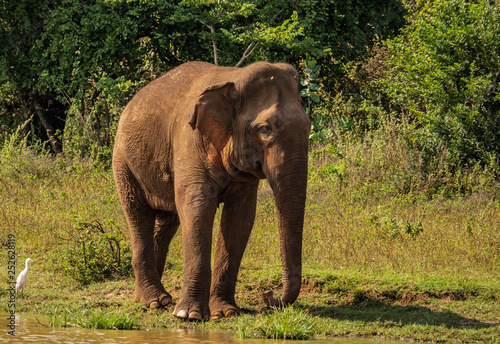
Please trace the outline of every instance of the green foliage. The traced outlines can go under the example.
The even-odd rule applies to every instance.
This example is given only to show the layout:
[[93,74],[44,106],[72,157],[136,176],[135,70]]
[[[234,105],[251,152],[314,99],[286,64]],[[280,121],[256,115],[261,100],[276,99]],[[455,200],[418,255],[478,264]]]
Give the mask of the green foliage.
[[181,24],[190,23],[195,24],[188,34],[198,40],[198,46],[193,46],[193,59],[199,59],[202,55],[204,60],[211,56],[210,61],[222,65],[236,65],[248,59],[252,61],[269,58],[273,50],[282,50],[289,51],[298,47],[304,29],[300,25],[297,12],[288,10],[284,1],[267,1],[249,2],[244,0],[228,1],[183,0],[168,5],[175,12],[170,19]]
[[495,189],[499,186],[496,177],[499,167],[497,163],[484,166],[478,162],[471,166],[458,166],[454,164],[454,160],[449,158],[449,152],[444,150],[434,156],[428,156],[426,152],[418,149],[406,139],[409,124],[403,121],[391,120],[384,119],[378,128],[363,135],[355,132],[349,132],[345,135],[337,135],[331,144],[325,146],[320,150],[313,151],[311,155],[311,162],[318,160],[323,162],[320,168],[314,171],[311,177],[333,182],[332,188],[350,188],[364,199],[391,197],[402,195],[416,195],[421,194],[427,197],[443,197],[448,198],[478,192],[484,189]]
[[113,222],[109,221],[106,225],[112,228],[111,230],[105,230],[103,226],[98,221],[90,222],[86,222],[76,221],[73,228],[74,232],[73,236],[66,239],[67,243],[57,255],[66,273],[80,283],[86,284],[96,281],[101,281],[114,274],[128,276],[132,274],[131,255],[131,247],[129,242],[125,242],[121,233]]
[[[428,169],[436,156],[442,155],[451,171],[459,170],[461,166],[473,167],[477,162],[482,166],[497,166],[500,152],[500,107],[499,84],[500,67],[499,32],[500,12],[498,4],[487,1],[468,2],[464,0],[447,1],[429,1],[408,2],[408,24],[396,38],[378,43],[369,50],[365,60],[351,61],[342,65],[344,75],[334,99],[332,110],[355,120],[355,128],[361,135],[374,130],[388,121],[398,119],[402,128],[399,134],[409,145],[422,153],[422,165]],[[498,176],[498,171],[491,171]]]
[[345,117],[352,118],[355,122],[357,131],[363,133],[375,130],[382,125],[386,118],[396,117],[400,111],[395,107],[390,98],[386,93],[381,81],[390,76],[389,69],[386,62],[393,56],[389,53],[385,43],[379,42],[367,51],[366,57],[362,60],[357,60],[351,61],[342,65],[343,72],[343,76],[339,84],[339,88],[336,93],[331,102],[332,111],[339,117]]
[[404,24],[404,17],[405,11],[400,0],[382,1],[370,1],[304,0],[289,3],[289,6],[297,11],[302,24],[305,29],[303,45],[307,54],[318,57],[318,63],[322,65],[323,83],[329,92],[334,92],[342,88],[341,84],[345,75],[342,65],[350,61],[363,59],[367,51],[366,47],[372,47],[374,39],[385,39],[393,37]]
[[300,81],[302,88],[299,95],[304,99],[304,106],[306,114],[311,118],[311,126],[310,143],[316,143],[323,140],[331,135],[331,127],[327,124],[330,119],[326,114],[326,116],[320,111],[316,111],[319,109],[318,105],[321,100],[318,94],[321,89],[321,80],[319,80],[319,73],[322,67],[315,62],[317,61],[306,58],[303,62],[303,67],[302,74]]
[[50,158],[50,153],[46,146],[40,140],[36,140],[31,139],[33,135],[28,130],[31,119],[28,119],[11,134],[6,136],[0,149],[0,174],[4,177],[6,181],[9,179],[18,182],[25,182],[31,180],[39,180],[51,176],[54,170],[53,162]]
[[306,102],[305,106],[306,114],[310,116],[311,114],[311,102],[317,103],[316,104],[320,102],[320,98],[316,92],[320,90],[321,87],[318,83],[318,79],[321,66],[317,64],[315,60],[311,60],[307,58],[304,62],[304,67],[303,72],[305,76],[301,78],[300,84],[304,87],[300,93],[301,97],[305,98]]
[[423,227],[422,223],[423,219],[423,214],[419,217],[417,221],[413,222],[409,220],[398,219],[386,211],[383,217],[374,216],[369,219],[369,222],[374,224],[380,228],[382,236],[387,236],[393,239],[397,239],[400,238],[404,240],[407,237],[414,239],[420,235],[423,231]]
[[44,114],[60,133],[64,154],[69,157],[95,157],[112,146],[119,115],[132,95],[145,84],[183,62],[194,60],[210,61],[225,65],[241,65],[258,60],[283,61],[298,66],[303,57],[310,55],[318,56],[324,68],[323,79],[332,88],[338,78],[338,61],[350,60],[377,36],[391,36],[403,22],[401,3],[397,0],[381,3],[364,0],[349,2],[335,0],[325,1],[245,1],[180,0],[114,1],[82,2],[67,0],[57,2],[26,0],[15,1],[3,0],[0,5],[0,125],[4,132],[11,132],[37,110],[34,122],[36,136],[47,140],[45,130],[39,117]]
[[300,96],[305,100],[304,106],[306,114],[310,117],[311,123],[310,144],[324,143],[340,135],[344,134],[352,129],[354,121],[344,116],[335,119],[335,114],[329,111],[328,104],[321,104],[321,97],[327,98],[322,88],[322,81],[320,77],[321,66],[314,60],[307,58],[303,62],[303,74],[300,83],[303,88],[300,92]]
[[385,79],[386,91],[396,105],[407,115],[418,124],[410,138],[419,148],[428,150],[433,154],[444,146],[457,161],[470,164],[479,161],[486,163],[491,159],[497,159],[500,154],[500,103],[499,83],[500,67],[500,8],[497,3],[484,0],[473,2],[463,0],[435,1],[427,4],[416,17],[414,23],[404,29],[403,35],[388,43],[389,50],[393,57],[388,61],[393,77]]

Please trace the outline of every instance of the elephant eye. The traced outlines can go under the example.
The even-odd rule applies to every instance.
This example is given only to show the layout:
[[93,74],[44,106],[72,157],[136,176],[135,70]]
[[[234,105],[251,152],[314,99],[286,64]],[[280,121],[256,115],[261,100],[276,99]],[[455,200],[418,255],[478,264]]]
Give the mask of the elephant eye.
[[259,127],[258,132],[260,139],[265,143],[269,142],[272,139],[273,135],[273,131],[271,126],[269,125],[263,125]]
[[259,132],[262,134],[271,134],[272,130],[271,126],[268,125],[264,125],[260,127]]

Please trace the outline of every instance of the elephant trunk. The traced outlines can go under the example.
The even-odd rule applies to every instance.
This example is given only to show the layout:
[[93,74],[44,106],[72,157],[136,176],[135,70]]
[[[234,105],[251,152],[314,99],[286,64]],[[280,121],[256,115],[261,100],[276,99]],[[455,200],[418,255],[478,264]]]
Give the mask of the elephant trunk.
[[308,158],[307,157],[307,146],[292,156],[282,155],[283,161],[274,168],[270,168],[268,172],[268,179],[273,191],[275,197],[279,226],[280,246],[283,274],[283,293],[280,300],[274,298],[271,291],[262,293],[262,297],[267,305],[280,306],[291,304],[296,300],[300,292],[302,277],[302,240],[305,204],[306,199]]

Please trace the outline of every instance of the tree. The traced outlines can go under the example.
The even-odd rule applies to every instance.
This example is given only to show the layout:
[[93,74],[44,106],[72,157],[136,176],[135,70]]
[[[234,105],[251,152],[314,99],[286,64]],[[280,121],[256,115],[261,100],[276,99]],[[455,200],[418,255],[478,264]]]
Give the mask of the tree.
[[[33,47],[37,44],[37,40],[44,28],[44,18],[50,11],[52,5],[57,6],[57,2],[21,0],[20,1],[2,0],[0,4],[0,26],[2,30],[0,34],[0,81],[3,85],[1,93],[8,93],[1,98],[15,96],[16,100],[12,101],[10,105],[15,108],[21,104],[27,105],[34,109],[45,129],[45,135],[50,141],[52,147],[55,152],[61,152],[61,143],[55,136],[57,121],[55,121],[56,116],[51,116],[47,113],[60,113],[57,105],[47,103],[46,107],[42,105],[44,98],[42,94],[43,90],[39,89],[36,81],[38,77],[36,68],[30,67],[41,58]],[[19,124],[24,120],[17,118],[15,113],[11,113],[2,120],[12,123]]]
[[402,113],[410,118],[416,126],[411,139],[417,146],[434,154],[437,150],[446,149],[457,163],[464,164],[486,163],[500,157],[500,94],[499,90],[500,74],[500,6],[496,2],[485,0],[471,2],[463,0],[438,0],[424,3],[412,20],[412,24],[404,29],[402,35],[389,42],[389,51],[392,56],[387,63],[391,70],[384,79],[385,91]]
[[66,154],[94,155],[111,146],[118,117],[123,107],[138,88],[177,65],[192,60],[210,61],[216,64],[228,66],[239,66],[258,60],[289,62],[297,66],[302,59],[309,55],[318,57],[323,67],[324,81],[332,87],[338,61],[354,57],[355,51],[362,51],[375,35],[391,32],[398,15],[386,17],[398,10],[396,0],[380,5],[367,0],[293,0],[172,0],[98,0],[82,2],[71,0],[0,0],[0,109],[7,119],[1,120],[4,126],[13,126],[35,113],[35,128],[43,128],[43,137],[48,138],[55,152],[61,151],[61,142]]
[[198,24],[192,32],[199,37],[200,49],[207,51],[207,42],[211,42],[211,52],[214,64],[240,66],[255,52],[257,47],[261,49],[261,54],[255,53],[262,58],[262,50],[284,47],[289,48],[295,47],[299,44],[303,29],[299,24],[298,15],[294,12],[286,11],[286,19],[281,16],[285,9],[287,3],[280,1],[251,1],[239,0],[235,1],[221,0],[184,0],[177,3],[170,3],[170,8],[175,9],[175,14],[167,19],[181,25],[193,21]]

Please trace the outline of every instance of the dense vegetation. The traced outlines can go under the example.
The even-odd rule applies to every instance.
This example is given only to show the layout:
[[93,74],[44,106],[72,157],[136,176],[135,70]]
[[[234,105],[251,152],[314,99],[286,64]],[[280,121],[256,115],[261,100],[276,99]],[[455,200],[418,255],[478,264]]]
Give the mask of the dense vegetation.
[[[140,1],[0,0],[0,245],[5,247],[9,233],[15,234],[18,262],[30,256],[36,260],[25,298],[18,300],[18,310],[48,314],[50,325],[113,328],[192,326],[172,319],[169,312],[144,311],[139,304],[130,303],[132,289],[129,238],[110,170],[112,144],[120,112],[136,91],[151,80],[185,61],[200,60],[226,65],[247,64],[257,60],[288,61],[301,72],[304,102],[313,123],[304,241],[304,285],[297,308],[283,313],[263,310],[258,290],[280,289],[281,277],[272,192],[264,182],[259,191],[258,215],[239,278],[237,301],[252,314],[236,319],[210,323],[209,328],[223,327],[243,336],[306,338],[314,335],[371,336],[437,341],[496,342],[500,336],[500,221],[499,183],[500,125],[500,6],[496,1],[434,0],[401,1],[329,0],[266,1],[148,0]],[[177,236],[169,253],[164,283],[177,299],[182,275],[182,247]]]
[[31,140],[39,138],[50,141],[52,150],[73,157],[109,158],[119,114],[132,95],[146,83],[181,63],[191,60],[202,60],[230,66],[247,64],[257,60],[286,61],[304,71],[306,58],[314,58],[321,67],[320,78],[322,88],[315,91],[323,101],[316,105],[311,114],[314,126],[312,142],[330,142],[335,139],[334,126],[353,131],[361,138],[387,121],[397,120],[400,127],[398,134],[413,148],[423,153],[425,169],[433,168],[428,160],[442,153],[450,168],[489,166],[495,174],[500,150],[499,123],[500,100],[498,90],[500,70],[499,5],[494,1],[369,1],[244,1],[121,1],[5,1],[1,3],[0,70],[0,123],[4,137],[30,118],[24,133],[31,131]]
[[301,60],[309,55],[324,59],[324,68],[332,70],[331,76],[335,76],[336,62],[354,58],[377,36],[392,36],[402,24],[402,5],[397,1],[292,1],[202,1],[198,0],[166,1],[127,1],[123,0],[82,2],[69,0],[45,1],[24,0],[20,1],[4,0],[0,4],[0,66],[2,126],[5,132],[11,131],[34,114],[33,124],[37,137],[51,138],[52,150],[70,155],[94,157],[111,146],[118,117],[125,104],[135,92],[147,82],[186,61],[199,60],[230,66],[246,64],[256,60],[287,61],[298,67]]
[[[365,123],[368,127],[385,115],[407,121],[409,125],[404,136],[415,148],[431,156],[445,149],[449,154],[448,159],[458,165],[473,165],[477,162],[485,164],[498,162],[499,144],[500,96],[499,92],[500,72],[500,43],[498,34],[500,29],[500,10],[498,3],[487,1],[471,1],[453,0],[421,2],[417,12],[411,13],[408,24],[399,36],[385,42],[374,50],[369,62],[361,66],[359,74],[364,74],[367,84],[358,84],[362,99],[357,100],[358,110],[365,114]],[[372,94],[367,94],[367,88]]]

